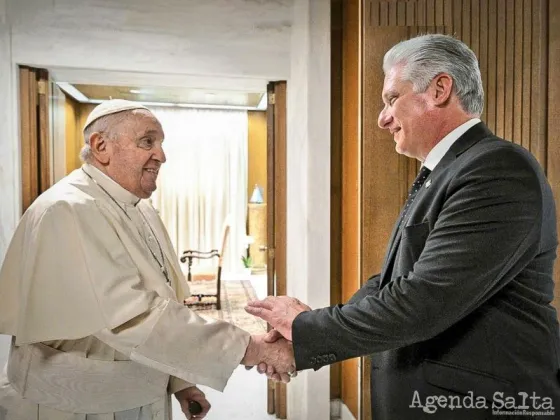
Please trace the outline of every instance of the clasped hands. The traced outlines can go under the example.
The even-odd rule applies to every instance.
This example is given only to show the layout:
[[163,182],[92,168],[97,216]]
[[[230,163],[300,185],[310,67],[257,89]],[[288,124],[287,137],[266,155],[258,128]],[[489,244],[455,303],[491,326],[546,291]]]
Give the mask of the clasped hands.
[[252,336],[244,358],[241,363],[249,368],[257,364],[258,373],[266,373],[267,377],[275,381],[289,382],[291,378],[297,375],[292,343],[292,325],[295,318],[302,312],[312,309],[297,299],[286,296],[274,297],[270,296],[262,300],[250,301],[245,308],[247,312],[264,320],[270,324],[273,329],[267,335]]

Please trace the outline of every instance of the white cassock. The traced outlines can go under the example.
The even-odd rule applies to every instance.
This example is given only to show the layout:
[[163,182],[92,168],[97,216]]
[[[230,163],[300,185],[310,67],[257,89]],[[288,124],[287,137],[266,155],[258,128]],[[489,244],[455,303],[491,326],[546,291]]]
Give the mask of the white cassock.
[[39,197],[25,213],[8,248],[0,274],[0,333],[14,336],[8,362],[4,374],[0,376],[0,420],[166,420],[171,418],[170,394],[193,384],[203,384],[222,391],[243,356],[249,341],[248,333],[228,323],[204,320],[181,303],[190,294],[175,252],[160,218],[148,202],[139,199],[92,166],[86,164],[59,182]]

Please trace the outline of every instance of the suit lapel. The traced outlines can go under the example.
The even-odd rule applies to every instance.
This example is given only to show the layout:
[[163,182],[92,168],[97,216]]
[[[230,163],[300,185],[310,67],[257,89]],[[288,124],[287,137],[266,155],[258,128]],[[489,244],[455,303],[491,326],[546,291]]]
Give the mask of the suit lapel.
[[393,229],[389,243],[384,260],[383,267],[382,265],[381,279],[380,284],[383,284],[385,281],[385,277],[387,273],[390,264],[389,264],[393,257],[396,251],[397,247],[400,242],[400,235],[398,235],[399,231],[399,222],[403,210],[401,208],[401,214],[400,212],[396,223],[394,225]]
[[[438,176],[450,165],[456,160],[456,158],[482,139],[493,135],[483,122],[477,124],[465,132],[451,147],[434,169],[426,182],[431,181],[430,188],[436,188],[437,180]],[[399,213],[399,217],[394,225],[382,268],[380,282],[380,289],[390,280],[393,269],[393,261],[401,241],[401,231],[399,228],[399,223],[403,209],[401,209],[401,213]],[[414,201],[409,211],[410,215],[413,211],[414,207],[422,198],[422,193],[423,187]]]

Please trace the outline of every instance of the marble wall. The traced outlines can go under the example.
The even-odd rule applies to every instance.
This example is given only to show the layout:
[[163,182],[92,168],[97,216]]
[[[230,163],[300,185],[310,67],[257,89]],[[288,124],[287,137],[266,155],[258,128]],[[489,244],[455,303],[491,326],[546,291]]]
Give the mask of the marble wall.
[[[11,57],[10,28],[8,22],[6,0],[0,0],[0,198],[0,260],[1,260],[13,231],[20,209],[14,204],[19,201],[16,186],[18,182],[16,171],[17,143],[13,141],[16,132],[14,126],[15,117],[13,110],[14,106],[13,85],[13,67]],[[10,337],[0,334],[0,370],[4,366],[8,352]]]
[[15,140],[17,133],[15,124],[16,118],[14,111],[15,104],[14,69],[12,58],[10,27],[7,16],[7,7],[6,0],[0,0],[0,198],[0,259],[2,258],[16,223],[19,207],[16,203],[20,201],[16,186],[19,182],[16,165],[18,154],[18,144]]
[[42,0],[3,0],[7,2],[12,29],[13,61],[20,63],[33,63],[37,65],[65,67],[174,74],[215,75],[246,77],[285,78],[289,69],[289,46],[293,0],[260,1],[238,0],[214,0],[207,2],[196,0],[160,0],[156,2],[149,0],[59,0],[46,2]]
[[[330,305],[330,227],[330,2],[321,0],[297,0],[294,7],[294,19],[292,31],[291,66],[287,90],[288,101],[287,154],[288,165],[287,182],[288,207],[287,239],[288,243],[287,264],[288,294],[297,298],[314,308],[326,307]],[[288,388],[288,419],[329,419],[329,404],[330,392],[329,379],[330,369],[324,368],[317,371],[304,371]]]

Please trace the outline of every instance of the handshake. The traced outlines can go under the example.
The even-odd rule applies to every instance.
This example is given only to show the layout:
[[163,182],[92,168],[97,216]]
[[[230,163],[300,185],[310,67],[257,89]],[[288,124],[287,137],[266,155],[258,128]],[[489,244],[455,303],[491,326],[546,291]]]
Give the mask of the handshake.
[[270,296],[262,300],[250,301],[245,309],[248,313],[258,317],[269,323],[273,329],[269,333],[264,335],[252,336],[241,363],[249,369],[256,365],[259,373],[265,373],[267,377],[275,381],[288,382],[297,375],[292,340],[292,324],[297,315],[304,311],[308,311],[312,309],[295,298],[285,296],[275,297]]

